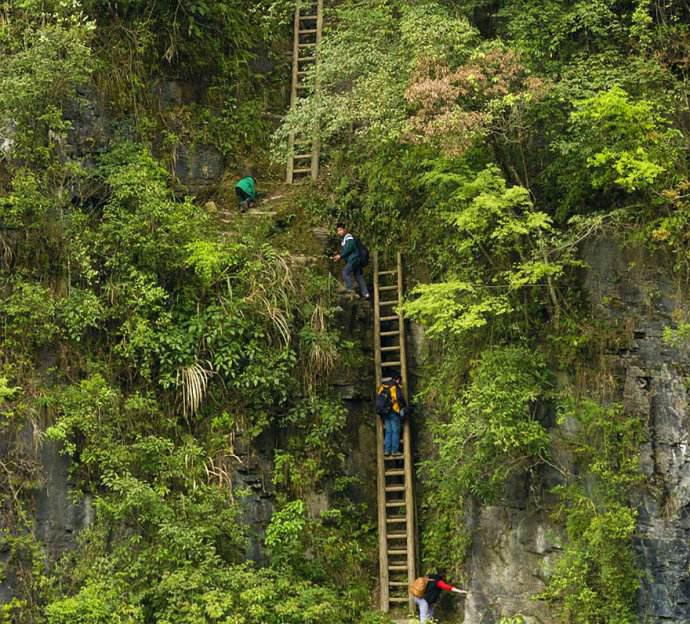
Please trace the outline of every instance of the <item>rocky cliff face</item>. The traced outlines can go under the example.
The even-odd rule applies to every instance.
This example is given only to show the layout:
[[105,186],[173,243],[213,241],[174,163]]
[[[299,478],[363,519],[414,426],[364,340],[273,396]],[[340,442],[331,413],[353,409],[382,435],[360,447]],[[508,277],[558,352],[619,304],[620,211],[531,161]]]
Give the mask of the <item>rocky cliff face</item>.
[[[48,561],[54,561],[63,553],[75,546],[77,534],[94,520],[94,510],[89,496],[79,496],[70,479],[68,469],[68,460],[60,454],[56,444],[52,442],[44,442],[36,451],[36,460],[40,466],[40,486],[35,490],[33,498],[34,522],[34,536],[41,543]],[[9,565],[0,578],[0,604],[9,601],[15,593],[15,570]],[[8,564],[8,553],[3,551],[0,545],[0,566]],[[25,434],[27,447],[33,447],[28,430]],[[4,449],[4,441],[0,439],[0,458]],[[0,527],[4,524],[0,517]]]
[[[46,441],[34,447],[31,434],[27,429],[25,447],[40,467],[40,484],[33,495],[33,534],[43,547],[49,565],[65,552],[75,547],[78,533],[94,521],[95,512],[89,496],[80,495],[70,478],[68,459],[59,453],[56,443]],[[264,534],[274,509],[275,493],[272,483],[274,449],[289,438],[290,431],[274,429],[251,441],[240,433],[235,437],[231,456],[220,468],[229,474],[237,501],[241,507],[243,520],[249,528],[246,549],[246,558],[262,565],[266,558],[263,546]],[[368,366],[335,372],[334,377],[334,391],[340,394],[348,409],[346,473],[358,478],[350,488],[350,497],[369,506],[372,519],[376,517],[375,421],[371,414],[371,394],[373,386],[373,367]],[[371,311],[368,304],[343,298],[340,302],[341,310],[339,321],[345,338],[363,346],[365,362],[371,361],[372,338]],[[8,566],[0,580],[0,605],[11,600],[16,590],[12,567]],[[311,493],[306,502],[310,513],[316,516],[329,507],[328,492]],[[8,553],[3,551],[0,543],[0,566],[8,564]],[[5,451],[4,441],[0,438],[0,459]]]
[[[690,623],[690,464],[688,396],[690,353],[687,348],[673,348],[663,338],[664,328],[669,327],[684,313],[684,291],[671,279],[662,262],[639,249],[623,247],[610,238],[600,238],[583,248],[583,256],[589,267],[585,277],[585,287],[590,299],[593,315],[618,328],[628,338],[623,349],[616,345],[606,350],[597,366],[610,383],[612,399],[622,402],[627,413],[638,415],[647,426],[647,440],[642,448],[641,466],[646,479],[645,488],[630,494],[639,511],[636,549],[643,578],[639,598],[640,622],[659,622]],[[502,615],[523,614],[527,622],[552,622],[548,607],[530,598],[545,587],[545,581],[560,548],[561,538],[559,528],[530,502],[527,484],[520,482],[509,488],[508,504],[468,511],[468,520],[474,532],[470,561],[471,584],[464,615],[466,624],[488,624],[496,622]],[[556,476],[547,471],[540,476],[540,488],[545,489]]]
[[[612,399],[622,402],[628,413],[638,415],[647,425],[648,436],[641,453],[641,466],[646,479],[645,487],[630,494],[640,511],[636,547],[643,576],[639,599],[640,621],[690,624],[690,457],[688,391],[690,376],[690,349],[671,346],[663,338],[664,329],[686,313],[684,301],[686,293],[670,277],[662,262],[639,249],[621,246],[610,238],[600,238],[583,248],[583,257],[589,266],[584,281],[594,316],[618,328],[627,339],[606,349],[596,366],[609,381]],[[532,598],[543,589],[561,549],[562,533],[533,495],[537,489],[540,502],[549,503],[548,489],[558,481],[558,474],[547,467],[539,474],[513,482],[501,505],[467,508],[467,521],[474,534],[469,560],[470,594],[446,620],[463,619],[468,624],[494,624],[504,615],[523,614],[527,623],[552,623],[551,607]],[[345,337],[362,345],[364,369],[340,372],[335,386],[350,409],[347,472],[362,478],[351,494],[358,500],[367,502],[375,518],[375,423],[369,409],[372,387],[371,346],[371,317],[366,305],[344,303],[340,321]],[[40,453],[45,485],[36,493],[36,534],[52,557],[73,546],[75,534],[94,519],[89,499],[73,502],[66,462],[52,445],[45,445]],[[262,536],[273,509],[271,453],[281,432],[250,446],[239,439],[233,483],[251,493],[243,499],[246,520],[253,530],[246,558],[262,562]],[[412,327],[410,350],[414,359],[421,357],[423,334]],[[317,514],[329,504],[325,493],[309,501],[310,512]],[[12,595],[11,573],[0,582],[0,604]],[[568,456],[558,458],[567,465]],[[416,369],[412,360],[413,382]],[[567,424],[560,433],[567,435]]]
[[638,250],[622,249],[611,240],[602,239],[587,247],[585,256],[591,266],[586,283],[597,313],[628,326],[632,334],[628,348],[609,355],[611,368],[619,371],[620,389],[625,409],[641,417],[647,424],[648,438],[642,449],[641,462],[647,486],[634,495],[639,509],[639,531],[637,547],[640,566],[643,571],[642,586],[639,597],[639,612],[642,621],[690,623],[690,450],[688,444],[690,417],[688,409],[688,382],[690,378],[690,353],[687,348],[673,348],[663,338],[664,329],[671,326],[684,312],[685,290],[670,279],[662,263]]

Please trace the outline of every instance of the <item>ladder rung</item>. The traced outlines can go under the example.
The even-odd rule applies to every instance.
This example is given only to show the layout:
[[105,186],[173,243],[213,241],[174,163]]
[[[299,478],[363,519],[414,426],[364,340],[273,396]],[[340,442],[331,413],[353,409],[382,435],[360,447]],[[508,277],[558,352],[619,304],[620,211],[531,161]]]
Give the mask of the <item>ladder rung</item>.
[[294,168],[293,173],[306,173],[311,172],[311,168],[300,168],[299,169],[295,169]]
[[308,57],[298,57],[298,62],[301,63],[305,62],[314,61],[316,60],[316,56],[312,56]]
[[379,287],[379,290],[382,291],[388,291],[397,290],[397,285],[391,285],[387,286],[383,286]]
[[379,306],[397,305],[399,302],[397,299],[395,300],[393,300],[379,301]]
[[389,571],[407,571],[407,566],[405,565],[389,565],[388,568]]
[[393,270],[389,270],[385,271],[380,271],[379,270],[378,275],[393,275],[397,274],[397,271]]
[[390,315],[392,316],[388,316],[382,317],[380,319],[381,321],[394,320],[398,319],[399,317],[396,315]]
[[390,555],[398,556],[407,554],[407,550],[406,548],[404,549],[390,549],[386,552]]
[[389,586],[394,587],[406,587],[410,584],[409,583],[405,581],[389,581]]
[[384,460],[391,460],[389,461],[395,460],[399,460],[404,458],[404,455],[401,453],[395,453],[397,454],[393,454],[386,456],[384,456]]
[[300,15],[299,18],[301,20],[310,20],[317,19],[318,17],[318,15],[306,15],[304,16]]
[[399,501],[389,502],[385,503],[387,508],[396,507],[400,507],[405,506],[406,503],[404,498]]
[[409,599],[408,597],[396,597],[390,596],[389,598],[389,602],[400,603],[406,603],[410,600]]
[[390,533],[386,535],[388,539],[406,539],[407,535],[406,533]]
[[301,159],[312,158],[312,154],[310,153],[308,154],[303,154],[293,155],[293,158],[296,159]]
[[384,352],[388,352],[393,351],[400,350],[400,346],[398,344],[397,346],[385,347],[381,347],[381,351]]
[[381,365],[383,367],[387,367],[398,366],[402,363],[399,361],[392,361],[388,362],[382,362]]
[[399,329],[394,331],[392,331],[380,332],[380,336],[390,336],[399,335],[400,333]]
[[404,476],[404,470],[402,469],[392,469],[390,470],[386,470],[385,472],[385,476]]
[[298,32],[299,35],[312,34],[316,33],[317,31],[317,29],[300,29]]
[[306,42],[304,43],[298,43],[298,47],[315,47],[316,45],[316,43],[310,42]]
[[397,485],[393,486],[387,486],[385,489],[386,492],[400,492],[405,491],[405,487],[401,485]]

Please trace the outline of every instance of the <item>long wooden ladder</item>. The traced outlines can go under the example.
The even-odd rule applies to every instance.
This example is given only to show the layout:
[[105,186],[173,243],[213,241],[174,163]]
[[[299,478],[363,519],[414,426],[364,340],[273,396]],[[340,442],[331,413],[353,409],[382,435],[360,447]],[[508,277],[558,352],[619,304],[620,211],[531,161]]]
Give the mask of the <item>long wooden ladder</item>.
[[[297,107],[300,99],[308,95],[310,86],[308,82],[309,77],[316,65],[318,49],[322,37],[323,25],[323,0],[297,0],[294,18],[293,60],[290,103],[292,108]],[[288,140],[288,156],[286,181],[290,184],[308,177],[316,179],[318,175],[320,144],[317,131],[310,135],[290,133]]]
[[[414,598],[408,594],[408,586],[416,577],[417,568],[413,454],[409,418],[404,419],[402,434],[403,452],[384,457],[383,446],[384,431],[381,419],[377,417],[377,485],[379,544],[380,609],[385,612],[397,609],[414,612]],[[398,252],[395,267],[382,270],[378,253],[373,253],[375,336],[374,350],[376,371],[376,386],[389,379],[393,370],[401,373],[403,393],[407,399],[407,374],[405,322],[400,309],[403,299],[404,287],[402,257]]]

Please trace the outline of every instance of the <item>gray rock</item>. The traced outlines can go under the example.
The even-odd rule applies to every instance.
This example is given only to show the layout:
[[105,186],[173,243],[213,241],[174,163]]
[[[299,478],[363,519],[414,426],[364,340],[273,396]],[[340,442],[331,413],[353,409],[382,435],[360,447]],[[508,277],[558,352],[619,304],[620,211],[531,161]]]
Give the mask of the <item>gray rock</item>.
[[[623,248],[612,239],[601,238],[584,247],[584,256],[591,268],[586,281],[595,310],[608,321],[633,327],[630,348],[619,353],[616,364],[624,370],[622,401],[626,412],[639,416],[647,426],[648,439],[641,448],[641,467],[650,487],[633,495],[638,507],[638,558],[643,574],[639,600],[640,621],[690,622],[690,529],[687,524],[690,513],[690,454],[688,446],[689,411],[686,381],[690,367],[690,355],[687,347],[672,347],[663,341],[663,329],[673,324],[674,312],[686,305],[663,263],[640,248]],[[606,306],[607,301],[621,301],[621,307]]]
[[40,447],[40,458],[43,474],[43,487],[37,492],[36,501],[35,535],[44,544],[51,559],[55,559],[62,553],[76,546],[76,534],[91,523],[95,516],[90,496],[82,496],[74,499],[75,489],[69,479],[68,469],[69,463],[67,458],[60,454],[58,446],[53,441],[47,441]]
[[191,147],[183,144],[178,147],[177,154],[174,164],[175,175],[184,186],[192,193],[197,193],[214,190],[223,176],[224,166],[223,156],[218,149],[211,145],[198,145]]
[[[690,623],[690,455],[688,395],[687,381],[690,373],[690,348],[670,346],[663,341],[664,328],[673,324],[679,310],[684,313],[686,304],[662,262],[641,248],[619,246],[612,238],[602,237],[584,246],[582,256],[590,267],[584,278],[594,317],[627,334],[627,338],[611,344],[602,359],[602,371],[611,399],[622,403],[627,413],[642,419],[649,436],[641,448],[641,467],[648,481],[645,487],[630,494],[639,512],[636,548],[643,579],[638,598],[640,622]],[[469,564],[471,592],[465,604],[465,624],[494,624],[502,616],[520,613],[530,620],[547,623],[555,621],[550,609],[533,598],[544,587],[561,549],[561,533],[551,520],[535,512],[528,499],[530,489],[516,480],[509,485],[503,505],[484,508],[473,514],[473,540]],[[567,421],[551,430],[552,451],[559,464],[574,468],[565,440],[578,432],[578,424]],[[551,487],[560,475],[541,474],[541,488]]]

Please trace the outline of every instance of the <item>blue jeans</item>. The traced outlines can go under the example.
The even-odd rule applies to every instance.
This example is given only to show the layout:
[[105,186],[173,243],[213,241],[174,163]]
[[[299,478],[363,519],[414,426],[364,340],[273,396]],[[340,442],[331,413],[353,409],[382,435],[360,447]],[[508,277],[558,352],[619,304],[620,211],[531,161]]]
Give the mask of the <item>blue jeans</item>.
[[398,453],[400,447],[401,419],[398,413],[391,410],[384,418],[384,428],[385,432],[384,439],[384,453]]
[[343,269],[342,274],[346,288],[349,290],[353,289],[352,275],[353,277],[353,274],[358,283],[361,295],[365,297],[369,295],[366,281],[363,275],[362,269],[356,264],[347,263]]
[[415,598],[415,602],[419,608],[420,623],[423,623],[429,620],[433,615],[433,605],[429,605],[424,598]]

